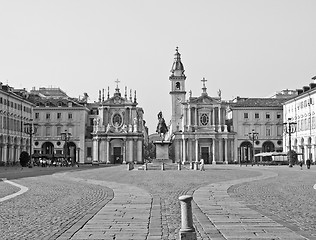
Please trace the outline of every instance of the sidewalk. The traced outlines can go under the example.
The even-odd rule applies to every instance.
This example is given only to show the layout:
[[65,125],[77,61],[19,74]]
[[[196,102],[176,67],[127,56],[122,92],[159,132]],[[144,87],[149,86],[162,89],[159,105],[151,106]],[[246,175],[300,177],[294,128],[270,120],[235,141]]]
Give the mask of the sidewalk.
[[196,219],[201,227],[197,229],[204,235],[203,239],[227,239],[231,240],[244,239],[298,239],[307,239],[304,237],[299,235],[291,230],[267,217],[249,208],[242,202],[237,201],[229,196],[227,192],[228,188],[234,185],[247,182],[264,179],[277,176],[276,173],[269,172],[258,169],[255,169],[262,173],[262,176],[245,179],[241,179],[225,182],[213,184],[199,188],[193,195],[194,200],[200,211],[205,215],[201,218],[196,208],[194,214]]
[[[306,239],[288,228],[257,212],[248,208],[243,202],[239,202],[229,196],[227,192],[228,188],[236,184],[268,178],[276,176],[276,173],[269,172],[265,170],[256,169],[263,174],[259,177],[229,181],[208,185],[195,190],[188,191],[187,194],[193,195],[194,202],[192,203],[194,224],[197,235],[197,239],[213,239],[220,240],[227,239],[231,240],[244,239]],[[89,219],[85,224],[71,229],[61,236],[58,240],[71,239],[138,239],[154,240],[157,239],[167,239],[163,233],[166,231],[161,212],[161,203],[159,198],[153,197],[143,189],[126,184],[122,184],[104,181],[91,180],[87,179],[72,178],[72,180],[79,181],[86,181],[89,183],[106,186],[112,189],[115,197],[109,202],[98,212]],[[169,239],[179,239],[174,237],[169,233]],[[179,228],[181,224],[179,221]]]

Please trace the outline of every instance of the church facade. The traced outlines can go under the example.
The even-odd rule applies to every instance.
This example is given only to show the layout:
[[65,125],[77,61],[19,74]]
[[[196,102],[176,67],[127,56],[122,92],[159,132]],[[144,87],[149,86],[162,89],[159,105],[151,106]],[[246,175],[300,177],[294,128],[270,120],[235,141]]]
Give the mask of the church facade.
[[226,115],[227,103],[221,99],[221,93],[219,89],[218,96],[212,97],[208,95],[206,85],[206,79],[202,79],[203,86],[201,95],[193,98],[191,90],[187,99],[186,94],[187,94],[185,86],[186,78],[184,72],[184,67],[181,61],[181,56],[177,48],[169,79],[171,84],[171,91],[170,91],[172,107],[172,116],[170,130],[172,134],[172,152],[174,161],[183,163],[192,162],[203,159],[205,163],[225,163],[232,162],[234,158],[234,137],[235,133],[230,132],[226,124]]
[[104,91],[101,99],[101,90],[100,92],[98,114],[94,119],[92,138],[92,163],[104,163],[119,164],[131,162],[143,163],[143,149],[144,135],[146,134],[143,117],[143,109],[137,106],[136,91],[135,91],[133,100],[132,95],[132,91],[130,91],[130,97],[127,96],[127,90],[125,87],[125,96],[123,97],[118,86],[117,84],[114,95],[110,98],[109,93],[107,99],[104,98]]

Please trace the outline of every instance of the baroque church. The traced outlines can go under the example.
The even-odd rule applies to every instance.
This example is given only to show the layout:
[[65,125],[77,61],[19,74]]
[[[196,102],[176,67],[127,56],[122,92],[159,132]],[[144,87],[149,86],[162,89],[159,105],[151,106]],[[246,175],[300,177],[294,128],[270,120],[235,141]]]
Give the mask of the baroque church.
[[173,136],[172,147],[172,157],[175,162],[181,162],[183,163],[196,161],[204,158],[205,163],[227,163],[233,161],[234,157],[234,133],[230,132],[226,124],[226,113],[227,103],[221,99],[221,93],[219,89],[218,96],[212,97],[208,95],[206,85],[206,79],[202,78],[202,92],[200,96],[194,97],[190,90],[188,98],[186,95],[187,94],[185,85],[186,81],[185,70],[181,60],[181,56],[177,47],[169,79],[171,84],[171,91],[170,91],[172,107],[172,116],[170,130]]
[[136,90],[133,99],[131,89],[129,99],[127,95],[127,88],[125,88],[125,93],[123,97],[118,86],[119,81],[116,80],[117,84],[113,97],[110,97],[109,92],[106,100],[104,97],[104,89],[101,99],[101,91],[99,91],[99,100],[98,115],[94,120],[92,137],[93,153],[93,162],[99,162],[117,164],[131,162],[143,163],[143,148],[144,136],[146,133],[143,117],[143,109],[138,106],[136,95]]

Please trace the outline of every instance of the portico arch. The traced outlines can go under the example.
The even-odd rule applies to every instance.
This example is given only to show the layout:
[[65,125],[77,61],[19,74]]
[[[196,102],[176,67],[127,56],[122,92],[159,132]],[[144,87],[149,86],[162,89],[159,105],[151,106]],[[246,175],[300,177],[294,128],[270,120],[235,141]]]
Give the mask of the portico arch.
[[240,162],[246,162],[246,163],[250,162],[251,158],[251,152],[252,146],[251,142],[247,141],[243,141],[240,145],[240,146],[239,150]]
[[54,147],[53,143],[49,142],[44,142],[42,145],[41,151],[42,155],[48,158],[52,158],[53,156],[54,151]]

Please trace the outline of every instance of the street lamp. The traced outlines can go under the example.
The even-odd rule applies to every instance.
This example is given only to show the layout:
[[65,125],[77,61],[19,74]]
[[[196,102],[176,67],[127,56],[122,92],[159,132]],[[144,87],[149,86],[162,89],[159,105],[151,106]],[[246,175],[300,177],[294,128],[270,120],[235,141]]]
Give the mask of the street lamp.
[[[62,132],[61,135],[61,140],[65,141],[64,150],[64,158],[67,162],[68,146],[68,142],[71,136],[71,133],[67,132],[67,130],[64,131],[66,132]],[[72,160],[72,167],[73,165],[73,158]]]
[[30,119],[30,122],[26,123],[23,124],[28,127],[25,130],[26,133],[30,135],[30,159],[29,168],[32,168],[33,164],[32,157],[32,138],[33,134],[35,134],[37,129],[34,127],[38,125],[33,123],[33,119]]
[[296,132],[296,127],[297,123],[295,122],[291,122],[291,118],[288,118],[288,122],[284,123],[283,122],[284,128],[284,130],[286,134],[289,134],[289,151],[288,155],[289,159],[289,167],[293,167],[293,163],[291,147],[291,134]]
[[254,131],[256,130],[252,129],[252,132],[249,133],[248,136],[251,141],[252,141],[252,156],[251,163],[253,167],[253,165],[255,152],[254,145],[254,141],[258,139],[258,133]]

